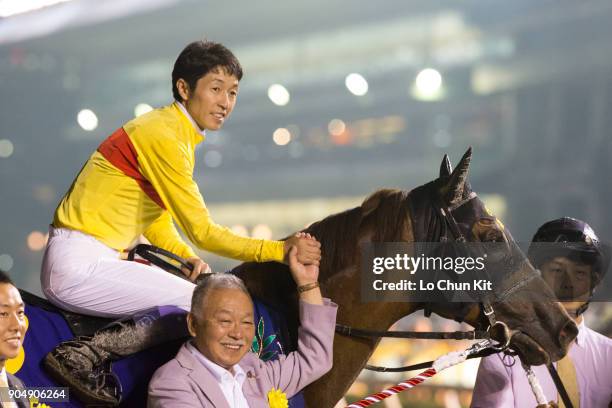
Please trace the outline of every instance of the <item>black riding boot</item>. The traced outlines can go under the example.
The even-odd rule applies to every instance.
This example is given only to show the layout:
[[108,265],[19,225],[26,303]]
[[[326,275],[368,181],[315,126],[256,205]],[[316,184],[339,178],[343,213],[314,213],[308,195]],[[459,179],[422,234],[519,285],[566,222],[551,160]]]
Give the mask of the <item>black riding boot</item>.
[[167,316],[160,318],[152,318],[146,314],[144,318],[115,323],[97,332],[91,337],[83,336],[60,344],[44,358],[44,366],[49,375],[57,382],[70,388],[70,393],[74,395],[84,403],[100,406],[117,406],[121,400],[121,386],[118,378],[111,371],[110,363],[116,360],[172,340],[189,336],[184,316]]

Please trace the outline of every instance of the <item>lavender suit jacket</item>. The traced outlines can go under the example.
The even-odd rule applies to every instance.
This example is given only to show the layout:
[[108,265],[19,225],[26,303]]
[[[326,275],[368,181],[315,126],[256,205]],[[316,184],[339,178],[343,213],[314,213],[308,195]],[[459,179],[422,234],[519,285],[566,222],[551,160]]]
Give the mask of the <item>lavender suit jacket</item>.
[[[256,355],[249,352],[238,364],[248,374],[242,389],[250,408],[268,408],[267,394],[272,388],[281,389],[289,398],[330,370],[332,366],[333,341],[337,309],[337,305],[324,298],[324,306],[299,302],[301,325],[299,329],[298,350],[273,361],[264,362]],[[149,385],[148,408],[191,408],[195,407],[216,408],[230,408],[219,385],[207,368],[203,366],[183,344],[175,358],[156,371]]]

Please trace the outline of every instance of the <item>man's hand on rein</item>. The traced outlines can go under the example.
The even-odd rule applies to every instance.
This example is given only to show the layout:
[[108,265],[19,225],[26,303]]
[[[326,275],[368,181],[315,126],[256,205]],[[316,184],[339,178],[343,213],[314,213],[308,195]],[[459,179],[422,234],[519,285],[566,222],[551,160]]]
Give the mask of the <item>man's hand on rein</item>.
[[191,257],[186,260],[189,264],[193,266],[193,268],[191,271],[183,266],[181,269],[183,273],[190,281],[194,282],[200,274],[205,273],[210,273],[211,269],[208,264],[204,262],[201,258],[197,257]]

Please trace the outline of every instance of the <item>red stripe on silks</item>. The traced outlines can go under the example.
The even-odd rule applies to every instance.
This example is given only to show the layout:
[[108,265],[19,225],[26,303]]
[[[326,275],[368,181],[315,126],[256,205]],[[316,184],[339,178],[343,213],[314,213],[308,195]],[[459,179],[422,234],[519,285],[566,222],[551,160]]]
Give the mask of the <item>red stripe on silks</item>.
[[371,395],[375,397],[376,397],[380,399],[385,399],[390,396],[389,395],[381,392],[379,393]]
[[390,388],[390,389],[394,391],[399,393],[400,392],[404,391],[405,389],[405,387],[397,386],[397,385]]
[[123,128],[119,128],[99,146],[97,150],[101,153],[104,158],[126,175],[134,179],[146,195],[162,208],[166,208],[158,193],[152,185],[141,173],[137,161],[138,155],[136,150],[127,134]]

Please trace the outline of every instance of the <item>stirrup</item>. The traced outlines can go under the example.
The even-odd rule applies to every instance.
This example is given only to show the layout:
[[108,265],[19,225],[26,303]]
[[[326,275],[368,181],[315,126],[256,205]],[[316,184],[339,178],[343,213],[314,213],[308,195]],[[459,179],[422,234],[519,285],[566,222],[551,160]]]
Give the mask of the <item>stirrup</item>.
[[112,362],[109,361],[98,367],[94,369],[92,373],[95,378],[96,384],[96,393],[102,390],[109,390],[110,387],[113,391],[113,395],[116,399],[118,406],[122,400],[123,392],[121,382],[119,378],[112,370]]
[[[70,393],[84,403],[88,407],[94,406],[103,407],[113,407],[118,406],[122,398],[122,387],[119,379],[111,370],[111,363],[109,362],[96,366],[91,371],[75,370],[68,369],[62,364],[65,362],[58,359],[54,352],[49,352],[42,362],[46,371],[53,380],[57,383],[70,388]],[[101,391],[110,395],[100,395]]]

